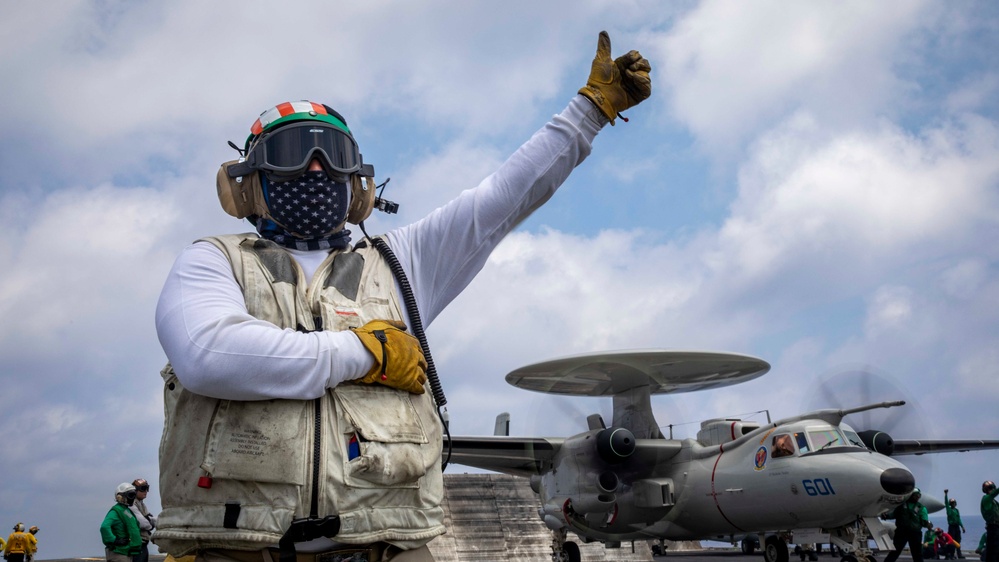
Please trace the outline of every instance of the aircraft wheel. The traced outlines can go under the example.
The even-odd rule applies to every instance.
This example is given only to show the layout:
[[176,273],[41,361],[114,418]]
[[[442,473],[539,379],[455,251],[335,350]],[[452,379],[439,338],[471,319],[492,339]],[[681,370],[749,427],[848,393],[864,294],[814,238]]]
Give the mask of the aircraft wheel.
[[789,562],[789,553],[787,543],[777,536],[771,535],[765,539],[764,554],[764,558],[766,562]]
[[577,543],[570,541],[566,541],[563,545],[563,550],[565,554],[565,560],[568,562],[581,562],[581,556],[580,549]]
[[751,555],[754,553],[756,546],[756,541],[752,540],[748,537],[741,540],[741,549],[744,554]]
[[842,557],[840,562],[858,562],[858,558],[852,554],[847,554]]

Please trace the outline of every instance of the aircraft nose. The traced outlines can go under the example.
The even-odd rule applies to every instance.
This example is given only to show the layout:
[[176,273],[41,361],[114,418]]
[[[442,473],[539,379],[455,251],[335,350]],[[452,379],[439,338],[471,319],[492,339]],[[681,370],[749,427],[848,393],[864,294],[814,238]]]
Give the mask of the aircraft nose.
[[907,494],[913,490],[915,486],[914,476],[908,470],[901,468],[889,468],[884,471],[880,478],[881,485],[884,490],[890,494],[895,495],[902,495]]

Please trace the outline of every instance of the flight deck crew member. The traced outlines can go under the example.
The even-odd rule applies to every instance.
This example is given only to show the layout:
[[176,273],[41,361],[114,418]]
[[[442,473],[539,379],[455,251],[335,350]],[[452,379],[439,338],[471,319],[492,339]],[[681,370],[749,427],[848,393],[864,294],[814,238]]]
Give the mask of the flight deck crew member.
[[145,479],[139,478],[132,482],[136,492],[136,497],[130,508],[134,515],[139,526],[140,534],[142,541],[140,552],[134,557],[133,562],[148,562],[148,544],[150,540],[151,534],[156,525],[156,517],[152,515],[144,503],[150,488],[149,484]]
[[3,552],[4,558],[9,562],[24,562],[26,556],[30,554],[34,538],[33,536],[25,532],[23,523],[19,522],[13,526],[13,531],[9,536],[4,547]]
[[982,486],[983,496],[981,502],[981,513],[986,525],[986,533],[985,558],[986,562],[999,562],[999,500],[997,497],[999,490],[994,482],[990,481],[985,481]]
[[956,559],[956,550],[960,547],[960,543],[949,534],[939,527],[935,529],[935,552],[939,555],[943,555],[944,559],[949,560]]
[[137,520],[130,508],[136,497],[136,491],[134,486],[126,482],[121,484],[116,488],[115,497],[115,503],[105,517],[100,527],[101,538],[104,544],[107,562],[132,562],[132,558],[141,551],[141,537]]
[[28,532],[31,536],[31,545],[30,553],[26,557],[27,562],[31,562],[34,558],[34,556],[37,552],[38,548],[37,541],[37,532],[39,531],[39,527],[32,525],[28,530]]
[[938,551],[937,548],[937,537],[936,530],[931,528],[926,530],[923,535],[922,544],[922,554],[924,559],[936,559]]
[[895,562],[898,558],[908,543],[910,554],[915,562],[923,562],[923,552],[921,540],[921,530],[925,528],[932,529],[926,509],[919,501],[921,494],[919,489],[915,488],[907,500],[893,510],[886,518],[895,520],[896,528],[893,540],[894,550],[885,558],[885,562]]
[[[955,499],[949,498],[949,490],[945,488],[944,500],[948,524],[948,534],[959,544],[962,542],[962,534],[965,530]],[[957,558],[965,558],[959,546],[956,549]]]
[[[414,311],[426,326],[466,287],[504,236],[547,200],[586,157],[599,130],[651,94],[650,65],[636,50],[612,60],[610,38],[602,31],[587,83],[567,106],[486,179],[416,223],[390,231],[381,238],[399,261],[390,266],[373,239],[352,239],[344,223],[361,224],[375,205],[374,167],[364,162],[345,119],[329,106],[310,102],[286,102],[260,114],[237,160],[223,164],[218,177],[219,198],[226,212],[254,223],[257,233],[210,237],[194,242],[179,256],[163,287],[156,313],[157,332],[170,364],[163,369],[166,418],[160,452],[160,489],[163,506],[152,541],[175,558],[196,553],[198,562],[337,559],[417,561],[434,560],[426,544],[443,533],[442,429],[432,396],[425,392],[427,361],[409,318]],[[412,293],[405,294],[399,274],[404,274]]]

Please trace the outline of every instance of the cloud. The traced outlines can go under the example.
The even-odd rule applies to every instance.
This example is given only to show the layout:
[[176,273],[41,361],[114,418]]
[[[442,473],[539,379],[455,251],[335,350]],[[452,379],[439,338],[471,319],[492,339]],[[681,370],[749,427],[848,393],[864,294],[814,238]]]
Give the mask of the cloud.
[[760,128],[766,128],[785,114],[799,110],[825,115],[824,127],[850,126],[879,112],[889,100],[910,88],[891,66],[904,44],[902,38],[918,29],[934,14],[934,7],[921,2],[882,4],[865,3],[793,5],[777,2],[752,3],[704,2],[674,25],[659,44],[658,59],[665,61],[659,80],[669,91],[668,104],[675,118],[689,127],[710,152],[728,154]]
[[830,138],[818,130],[816,121],[800,113],[756,143],[740,172],[740,196],[733,204],[733,213],[720,232],[737,250],[730,258],[738,263],[737,274],[766,280],[776,273],[794,275],[804,267],[822,270],[824,280],[834,279],[844,283],[882,273],[885,265],[910,261],[913,251],[922,256],[944,255],[969,242],[969,223],[994,227],[995,189],[999,168],[993,156],[999,148],[996,123],[977,118],[951,122],[912,135],[884,122],[875,130],[851,132]]
[[909,325],[913,318],[913,312],[912,291],[905,287],[882,287],[877,290],[870,303],[865,324],[865,331],[872,335],[876,335],[881,331],[896,329]]

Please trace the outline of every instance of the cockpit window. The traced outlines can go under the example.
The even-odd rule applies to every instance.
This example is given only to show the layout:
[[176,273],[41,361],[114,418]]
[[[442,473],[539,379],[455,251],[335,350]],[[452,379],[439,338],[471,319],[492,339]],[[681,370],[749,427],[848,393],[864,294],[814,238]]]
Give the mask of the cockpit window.
[[843,428],[843,432],[847,440],[849,446],[854,446],[862,448],[866,448],[862,440],[857,433],[851,430]]
[[772,446],[772,457],[776,458],[794,455],[794,448],[790,434],[778,434],[773,437]]
[[801,453],[805,453],[809,451],[809,447],[808,442],[806,436],[804,432],[795,432],[794,436],[798,446],[798,448]]
[[808,431],[808,435],[811,441],[813,448],[817,451],[833,447],[837,447],[846,446],[846,442],[838,430],[832,428],[823,430],[814,430]]

